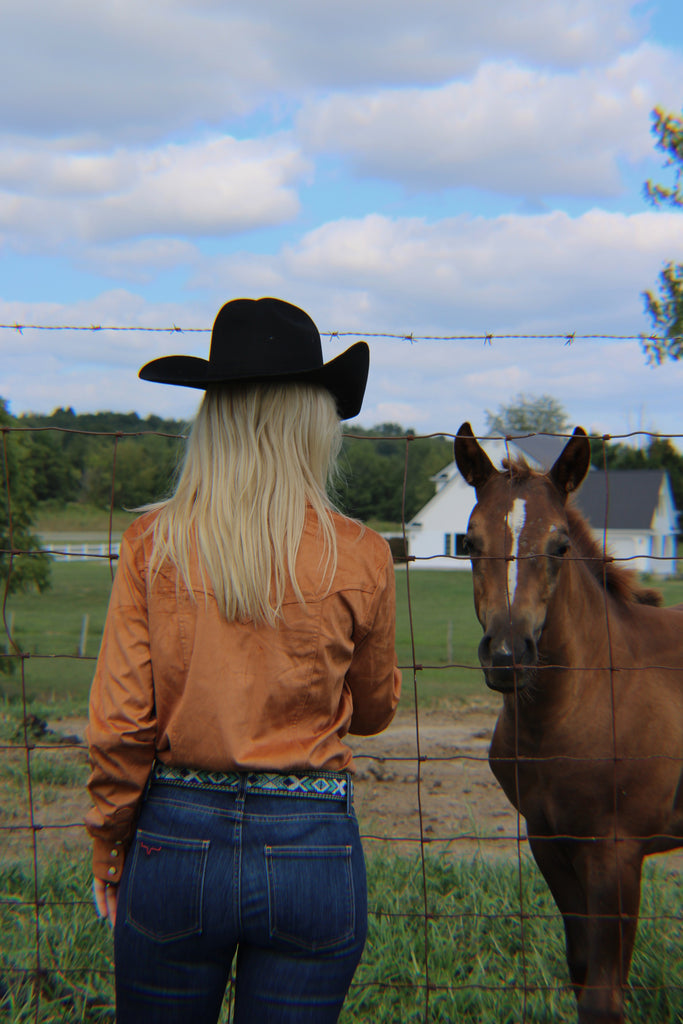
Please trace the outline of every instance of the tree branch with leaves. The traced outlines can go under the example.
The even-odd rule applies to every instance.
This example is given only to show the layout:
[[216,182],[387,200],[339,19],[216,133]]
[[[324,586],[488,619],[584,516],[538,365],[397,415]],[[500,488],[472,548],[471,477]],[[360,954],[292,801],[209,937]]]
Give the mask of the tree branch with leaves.
[[568,416],[560,402],[552,396],[545,394],[538,396],[519,393],[510,404],[500,406],[497,413],[486,409],[487,432],[492,435],[511,436],[538,433],[560,434],[566,431],[568,426]]
[[[683,264],[668,262],[660,273],[658,290],[643,292],[646,313],[652,318],[656,333],[653,337],[642,336],[643,347],[651,363],[661,364],[667,359],[677,360],[683,357]],[[683,209],[683,115],[668,113],[657,107],[652,114],[653,122],[652,130],[657,139],[656,148],[666,154],[665,166],[673,168],[674,174],[673,186],[669,187],[648,180],[644,188],[645,197],[656,207],[668,206]]]
[[[34,478],[29,459],[30,440],[20,432],[15,432],[10,429],[16,422],[7,410],[5,401],[0,398],[0,601],[4,604],[8,595],[20,591],[35,588],[42,591],[50,585],[50,557],[42,551],[39,539],[32,533],[32,517],[35,507]],[[14,664],[12,657],[0,659],[0,673],[11,671]],[[2,630],[6,632],[4,623],[0,622]]]

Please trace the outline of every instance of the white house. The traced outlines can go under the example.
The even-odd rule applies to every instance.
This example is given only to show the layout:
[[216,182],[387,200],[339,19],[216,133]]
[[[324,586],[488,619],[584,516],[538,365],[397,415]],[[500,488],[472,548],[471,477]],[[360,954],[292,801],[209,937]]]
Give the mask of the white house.
[[589,522],[600,542],[606,534],[607,549],[616,559],[629,559],[625,564],[641,572],[661,576],[675,575],[677,571],[676,553],[677,513],[668,474],[662,469],[644,470],[612,470],[607,473],[598,471],[589,474],[577,495],[577,505]]
[[[609,471],[607,478],[603,472],[593,469],[587,476],[575,499],[579,509],[588,520],[601,543],[607,528],[607,548],[616,558],[629,560],[625,564],[642,572],[666,577],[677,572],[676,553],[677,514],[668,474],[663,470],[623,470]],[[469,560],[462,550],[462,543],[476,498],[474,490],[463,480],[454,461],[432,478],[436,488],[435,494],[406,526],[411,568],[469,569]],[[523,456],[533,468],[544,471],[552,465],[566,442],[565,438],[536,436],[513,441],[483,441],[482,445],[495,465],[500,465],[503,458]]]

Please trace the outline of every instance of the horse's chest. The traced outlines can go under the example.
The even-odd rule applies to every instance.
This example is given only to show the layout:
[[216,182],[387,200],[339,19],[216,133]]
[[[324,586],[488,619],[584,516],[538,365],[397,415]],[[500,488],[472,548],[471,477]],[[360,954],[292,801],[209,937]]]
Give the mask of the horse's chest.
[[568,812],[574,819],[577,807],[583,806],[590,817],[602,800],[602,788],[593,761],[577,755],[576,749],[559,730],[555,733],[535,733],[524,729],[519,722],[510,723],[503,718],[497,724],[489,754],[490,765],[494,775],[512,804],[529,820],[541,816],[561,832]]

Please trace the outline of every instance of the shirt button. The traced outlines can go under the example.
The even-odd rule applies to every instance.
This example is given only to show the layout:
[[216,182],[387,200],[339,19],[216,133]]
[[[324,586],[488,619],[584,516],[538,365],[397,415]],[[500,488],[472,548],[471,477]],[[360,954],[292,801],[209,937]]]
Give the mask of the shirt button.
[[118,857],[119,853],[118,848],[117,850],[116,848],[111,850],[111,854],[110,855],[115,858]]
[[107,870],[107,872],[110,876],[115,875],[117,870],[115,866],[110,866]]

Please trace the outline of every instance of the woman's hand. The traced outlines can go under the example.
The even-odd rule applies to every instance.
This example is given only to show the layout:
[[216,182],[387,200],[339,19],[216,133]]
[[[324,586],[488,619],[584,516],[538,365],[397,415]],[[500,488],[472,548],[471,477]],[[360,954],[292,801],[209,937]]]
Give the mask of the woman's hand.
[[97,912],[99,917],[108,920],[113,929],[116,921],[118,892],[118,886],[111,885],[95,877],[93,881],[93,894]]

